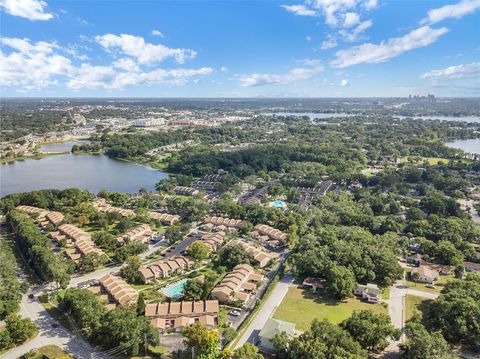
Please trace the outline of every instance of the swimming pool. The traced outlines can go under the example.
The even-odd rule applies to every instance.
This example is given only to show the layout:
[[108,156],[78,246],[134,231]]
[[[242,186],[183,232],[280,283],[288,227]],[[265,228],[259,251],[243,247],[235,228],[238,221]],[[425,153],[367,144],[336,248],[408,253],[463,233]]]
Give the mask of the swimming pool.
[[169,285],[161,289],[161,292],[166,296],[173,299],[177,299],[183,297],[185,286],[187,279],[184,279],[180,281]]
[[273,206],[276,208],[284,208],[286,207],[286,203],[282,201],[278,200],[273,202]]

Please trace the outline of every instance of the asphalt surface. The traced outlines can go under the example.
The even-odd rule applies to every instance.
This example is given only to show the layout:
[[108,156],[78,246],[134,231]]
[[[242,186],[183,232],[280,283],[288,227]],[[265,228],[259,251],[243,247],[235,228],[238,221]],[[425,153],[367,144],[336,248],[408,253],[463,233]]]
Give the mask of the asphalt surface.
[[[48,345],[57,345],[67,352],[72,354],[79,359],[110,359],[114,357],[93,347],[81,337],[70,332],[59,324],[55,329],[52,325],[55,321],[48,313],[43,306],[38,300],[38,295],[48,290],[48,284],[37,288],[29,290],[22,298],[20,305],[20,313],[22,317],[29,318],[35,323],[39,331],[37,337],[2,354],[1,359],[17,359],[22,355],[33,349]],[[74,287],[83,282],[94,279],[99,279],[105,275],[119,272],[122,266],[113,266],[100,269],[96,271],[82,275],[72,277],[68,287]],[[165,242],[158,242],[148,247],[150,248],[139,256],[143,259],[165,245]],[[28,294],[35,294],[33,299],[28,298]]]
[[247,342],[255,344],[257,340],[258,334],[268,320],[273,314],[278,305],[279,305],[287,293],[289,287],[293,282],[294,278],[290,273],[286,273],[283,277],[276,285],[263,305],[238,341],[234,349],[237,349]]

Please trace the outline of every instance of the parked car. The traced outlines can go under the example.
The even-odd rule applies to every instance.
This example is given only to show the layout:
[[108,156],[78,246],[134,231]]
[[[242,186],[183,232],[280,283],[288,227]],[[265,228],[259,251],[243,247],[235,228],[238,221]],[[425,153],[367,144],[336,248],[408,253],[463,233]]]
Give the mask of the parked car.
[[59,327],[59,324],[56,322],[52,322],[51,325],[54,329],[55,328]]
[[436,288],[434,284],[427,284],[426,287],[428,288],[435,289]]
[[29,295],[28,293],[28,297],[29,299],[33,299],[34,298],[34,294],[32,293],[30,293]]
[[236,310],[233,310],[229,312],[229,315],[237,317],[240,316],[241,312],[240,314],[240,311]]

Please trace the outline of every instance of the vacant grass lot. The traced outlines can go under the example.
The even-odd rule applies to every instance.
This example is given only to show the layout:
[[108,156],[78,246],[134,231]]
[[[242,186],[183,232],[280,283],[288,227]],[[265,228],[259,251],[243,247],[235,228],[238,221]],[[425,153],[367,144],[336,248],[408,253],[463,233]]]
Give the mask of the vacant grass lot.
[[406,295],[406,300],[405,298],[406,304],[405,303],[406,308],[405,319],[406,320],[410,319],[413,315],[418,314],[422,313],[421,312],[419,307],[421,304],[425,299],[417,296],[410,295]]
[[340,301],[328,298],[323,298],[319,295],[307,290],[297,287],[291,287],[284,299],[275,312],[273,318],[295,323],[297,329],[304,331],[308,329],[313,319],[326,319],[333,323],[339,323],[350,316],[354,310],[361,310],[365,309],[374,311],[374,312],[387,314],[387,308],[381,304],[370,304],[362,301],[356,298],[350,298],[344,301]]
[[55,359],[68,357],[73,358],[69,355],[59,347],[55,345],[48,345],[39,348],[34,351],[35,353],[34,359],[47,357],[50,359]]

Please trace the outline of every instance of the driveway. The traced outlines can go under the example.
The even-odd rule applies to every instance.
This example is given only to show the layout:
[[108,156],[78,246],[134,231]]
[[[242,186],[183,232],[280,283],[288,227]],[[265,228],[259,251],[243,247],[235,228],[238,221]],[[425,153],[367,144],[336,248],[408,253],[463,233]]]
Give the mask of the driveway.
[[234,349],[237,349],[247,342],[254,343],[257,341],[258,334],[265,324],[268,319],[272,316],[275,310],[287,293],[289,287],[293,282],[294,278],[290,273],[286,273],[283,277],[276,285],[263,305],[238,341]]

